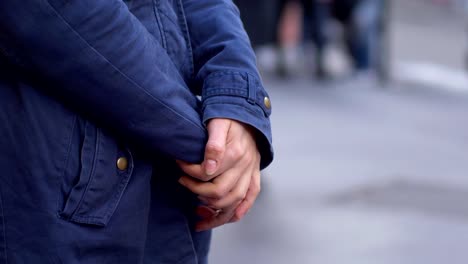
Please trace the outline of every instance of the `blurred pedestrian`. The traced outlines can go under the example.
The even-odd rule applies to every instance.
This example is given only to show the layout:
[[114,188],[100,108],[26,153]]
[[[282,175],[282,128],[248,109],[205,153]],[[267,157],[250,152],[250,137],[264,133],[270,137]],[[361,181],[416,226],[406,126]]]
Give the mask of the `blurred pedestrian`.
[[354,68],[357,73],[367,72],[373,69],[376,59],[375,57],[378,51],[376,49],[379,38],[379,22],[383,13],[383,0],[334,0],[334,8],[333,13],[336,18],[343,23],[345,30],[346,45],[353,64]]
[[248,34],[253,47],[255,48],[273,43],[276,41],[277,14],[280,7],[277,3],[285,0],[234,0],[234,2],[240,10],[241,19]]
[[377,49],[380,38],[379,24],[383,14],[383,0],[310,0],[305,10],[306,36],[308,33],[315,47],[315,74],[318,79],[326,79],[329,75],[325,66],[325,50],[328,43],[330,34],[328,25],[331,19],[334,19],[343,25],[346,51],[352,63],[353,69],[357,74],[370,72],[375,66]]
[[329,78],[329,75],[325,66],[325,50],[328,40],[329,31],[327,33],[331,12],[331,5],[333,0],[309,0],[305,2],[304,9],[304,32],[305,40],[307,40],[309,35],[315,47],[314,57],[315,67],[315,77],[320,80]]
[[302,12],[306,3],[310,0],[280,0],[276,2],[278,6],[276,16],[276,27],[275,46],[277,55],[276,74],[280,77],[288,77],[291,69],[289,61],[297,59],[296,56],[297,50],[301,40],[303,39],[303,23],[302,19],[303,17]]

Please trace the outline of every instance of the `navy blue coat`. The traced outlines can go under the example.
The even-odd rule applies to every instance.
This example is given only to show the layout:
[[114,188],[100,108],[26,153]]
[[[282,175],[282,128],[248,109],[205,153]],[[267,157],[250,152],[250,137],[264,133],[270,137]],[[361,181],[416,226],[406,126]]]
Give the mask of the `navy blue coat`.
[[262,155],[261,168],[265,167],[273,160],[269,117],[271,109],[255,65],[255,58],[235,6],[228,0],[1,0],[0,5],[0,169],[0,263],[206,263],[210,232],[195,233],[192,227],[196,218],[193,213],[197,199],[176,182],[181,174],[174,161],[178,159],[193,162],[202,162],[207,135],[205,125],[207,120],[217,117],[230,118],[252,125],[258,132],[258,145]]

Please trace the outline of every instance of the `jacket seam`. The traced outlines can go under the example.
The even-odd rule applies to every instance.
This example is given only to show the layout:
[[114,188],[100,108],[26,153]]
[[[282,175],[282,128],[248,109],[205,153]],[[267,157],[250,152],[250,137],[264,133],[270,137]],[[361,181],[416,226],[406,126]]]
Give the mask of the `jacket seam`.
[[99,129],[95,127],[96,131],[96,138],[94,155],[92,164],[91,165],[91,169],[89,175],[89,179],[87,183],[86,182],[86,187],[82,195],[78,204],[74,210],[70,215],[70,219],[71,219],[75,218],[75,214],[77,214],[85,198],[89,188],[94,178],[94,176],[96,168],[96,162],[100,149],[100,140]]
[[[195,248],[192,235],[190,229],[189,224],[186,218],[184,216],[184,225],[188,234],[190,238],[191,246],[191,248],[195,257],[195,264],[198,264],[198,257],[197,252]],[[178,261],[178,263],[183,262],[181,261],[185,259],[186,258],[182,258],[182,259]]]
[[212,102],[206,103],[206,99],[207,100],[211,98],[219,96],[234,97],[245,99],[250,105],[254,105],[260,108],[265,115],[267,116],[271,113],[271,109],[265,109],[263,104],[261,103],[257,97],[253,98],[252,102],[249,102],[247,94],[248,92],[244,90],[240,91],[235,89],[217,88],[216,89],[216,90],[207,94],[205,94],[203,99],[204,101],[203,103],[206,107],[206,105],[217,104],[228,104],[237,105],[241,106],[246,109],[250,109],[239,103],[233,102],[224,103],[216,102]]
[[179,11],[181,15],[182,16],[178,18],[181,22],[183,26],[181,27],[186,43],[189,55],[190,65],[190,78],[194,78],[194,60],[193,51],[191,43],[191,39],[189,31],[186,17],[185,12],[185,8],[181,0],[177,0],[177,4],[179,7]]
[[251,104],[255,104],[256,100],[256,92],[255,90],[256,86],[255,82],[256,82],[255,78],[249,74],[247,74],[248,90],[248,102]]
[[[256,98],[256,91],[260,87],[260,82],[259,78],[252,74],[248,72],[232,71],[221,71],[212,73],[206,77],[204,82],[205,84],[210,81],[214,78],[218,78],[224,76],[239,76],[243,79],[241,81],[230,82],[231,89],[240,89],[246,92],[246,97],[251,105]],[[230,89],[228,88],[218,88],[202,87],[206,95],[212,95],[216,90],[221,89]],[[236,91],[235,94],[239,94]],[[208,90],[213,90],[209,92]]]
[[243,77],[244,81],[248,81],[245,79],[247,79],[245,75],[249,75],[252,76],[255,81],[255,84],[258,85],[259,79],[256,75],[248,71],[244,71],[226,70],[222,70],[220,71],[216,71],[209,74],[208,75],[205,79],[207,80],[213,77],[217,77],[227,75],[240,75]]
[[[239,106],[243,108],[249,112],[255,115],[257,115],[260,113],[255,113],[255,111],[249,108],[248,108],[241,104],[237,103],[229,102],[228,105],[234,105]],[[226,103],[212,102],[214,103],[208,103],[204,104],[203,110],[207,109],[205,108],[211,105],[226,105]],[[262,112],[264,112],[263,110],[262,108]],[[266,115],[265,112],[264,114]]]
[[[61,178],[58,180],[59,184],[58,188],[60,189],[60,187],[65,176],[67,172],[68,165],[71,151],[72,142],[73,138],[73,134],[76,128],[77,122],[77,118],[79,118],[75,115],[74,115],[72,128],[70,134],[71,132],[70,137],[68,141],[67,151],[66,152],[66,156],[64,160],[64,165],[63,170],[61,174]],[[57,195],[56,208],[58,209],[59,213],[64,208],[61,208],[60,203],[61,199],[60,190]]]
[[181,26],[176,23],[178,22],[173,21],[173,17],[172,19],[169,14],[165,13],[167,12],[163,10],[165,9],[160,8],[162,9],[159,9],[159,13],[163,15],[173,26],[177,27]]
[[222,70],[224,71],[218,71],[210,73],[205,79],[205,80],[209,80],[210,78],[222,76],[229,75],[241,75],[245,80],[244,72],[238,71],[226,70]]
[[107,219],[111,217],[118,203],[119,202],[124,191],[126,186],[127,186],[131,176],[132,176],[134,164],[133,166],[133,157],[130,151],[131,150],[127,150],[128,155],[130,158],[131,164],[127,172],[123,173],[119,173],[119,175],[123,175],[122,179],[120,181],[118,187],[110,201],[108,206],[107,206],[104,218],[105,218],[107,222]]
[[167,50],[167,41],[165,33],[165,28],[162,22],[161,16],[160,15],[159,4],[159,0],[153,0],[153,11],[155,15],[155,17],[157,21],[157,26],[159,30],[160,35],[163,48],[166,50]]
[[111,62],[102,54],[97,50],[78,32],[71,25],[56,9],[51,3],[47,0],[47,4],[51,7],[55,14],[74,32],[81,40],[85,42],[87,46],[95,52],[101,58],[133,85],[148,95],[149,97],[158,102],[165,107],[178,116],[182,118],[201,130],[204,131],[204,128],[181,114],[173,109],[157,98],[153,96],[145,89],[138,84],[131,78],[124,73],[116,66]]
[[247,98],[248,94],[248,90],[243,87],[239,86],[238,88],[233,85],[232,84],[232,88],[207,88],[204,94],[203,95],[207,98],[218,95],[225,95],[223,94],[232,95],[236,95],[241,96]]

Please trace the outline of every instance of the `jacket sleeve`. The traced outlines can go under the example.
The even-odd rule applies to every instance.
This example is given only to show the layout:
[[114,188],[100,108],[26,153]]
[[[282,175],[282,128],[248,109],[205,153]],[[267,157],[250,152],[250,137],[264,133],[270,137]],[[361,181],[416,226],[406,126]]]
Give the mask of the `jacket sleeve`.
[[163,48],[131,13],[121,0],[1,0],[0,5],[0,53],[23,74],[23,79],[33,76],[35,81],[40,80],[45,91],[80,112],[123,135],[128,139],[152,151],[190,162],[200,162],[203,158],[204,147],[206,142],[206,132],[201,120],[199,100],[190,91]]
[[195,74],[196,92],[202,95],[202,115],[203,123],[214,117],[222,117],[237,120],[250,125],[257,129],[259,135],[258,144],[262,157],[261,162],[262,169],[269,165],[273,159],[271,127],[269,117],[271,113],[271,106],[269,97],[263,86],[257,69],[255,56],[247,35],[240,19],[238,10],[231,0],[183,0],[183,4],[191,40],[195,65]]

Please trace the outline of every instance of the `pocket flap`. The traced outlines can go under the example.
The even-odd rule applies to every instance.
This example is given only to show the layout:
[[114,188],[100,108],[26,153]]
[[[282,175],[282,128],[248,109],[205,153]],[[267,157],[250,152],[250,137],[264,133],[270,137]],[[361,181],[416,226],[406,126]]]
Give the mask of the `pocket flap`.
[[[119,202],[130,179],[133,169],[133,159],[129,150],[119,151],[117,143],[112,138],[107,136],[100,130],[88,123],[85,129],[85,135],[81,151],[81,167],[78,179],[66,199],[64,207],[60,215],[63,218],[77,223],[101,226],[106,226],[118,205]],[[120,162],[119,167],[116,161]]]

